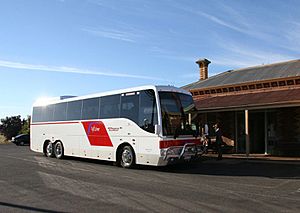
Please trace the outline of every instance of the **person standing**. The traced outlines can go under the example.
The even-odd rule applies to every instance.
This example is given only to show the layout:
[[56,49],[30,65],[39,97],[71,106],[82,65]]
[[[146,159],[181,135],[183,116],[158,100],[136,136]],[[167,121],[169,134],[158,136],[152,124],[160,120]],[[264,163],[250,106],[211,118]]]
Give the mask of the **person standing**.
[[204,126],[204,135],[207,136],[209,135],[209,128],[207,123],[205,123]]
[[211,146],[211,141],[209,135],[209,127],[207,123],[208,122],[206,122],[203,127],[203,131],[204,133],[203,135],[206,141],[206,150],[205,152],[207,155],[208,151],[208,150]]
[[214,126],[216,135],[216,144],[217,148],[218,156],[217,160],[222,160],[222,145],[223,141],[222,138],[222,133],[220,127],[220,126],[217,122]]

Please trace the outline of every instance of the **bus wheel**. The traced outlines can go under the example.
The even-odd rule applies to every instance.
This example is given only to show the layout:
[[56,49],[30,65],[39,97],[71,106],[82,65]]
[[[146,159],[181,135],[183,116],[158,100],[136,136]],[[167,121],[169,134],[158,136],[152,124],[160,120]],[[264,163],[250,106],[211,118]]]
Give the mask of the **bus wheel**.
[[44,152],[45,156],[49,157],[53,157],[54,155],[54,148],[53,144],[49,141],[50,142],[46,142],[45,151]]
[[120,163],[123,168],[132,168],[135,164],[135,155],[133,150],[132,147],[127,145],[128,146],[124,146],[121,152],[120,161]]
[[55,143],[54,149],[54,153],[56,158],[59,159],[63,158],[64,154],[64,150],[62,142],[59,141]]

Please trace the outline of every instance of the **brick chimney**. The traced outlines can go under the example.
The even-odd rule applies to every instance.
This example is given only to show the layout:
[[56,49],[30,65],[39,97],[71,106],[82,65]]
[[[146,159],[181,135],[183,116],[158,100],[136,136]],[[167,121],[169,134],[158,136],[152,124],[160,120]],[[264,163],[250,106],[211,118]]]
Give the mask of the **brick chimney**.
[[200,71],[200,80],[204,80],[208,78],[208,66],[211,62],[208,60],[204,58],[205,59],[200,59],[195,62],[199,65]]

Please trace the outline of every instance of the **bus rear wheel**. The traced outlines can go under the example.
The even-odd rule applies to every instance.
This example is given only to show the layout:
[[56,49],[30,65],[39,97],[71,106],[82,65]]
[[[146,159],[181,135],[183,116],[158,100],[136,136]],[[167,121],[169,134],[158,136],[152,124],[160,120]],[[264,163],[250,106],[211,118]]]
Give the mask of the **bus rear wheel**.
[[62,142],[59,141],[55,143],[54,148],[54,154],[57,159],[59,159],[63,158],[64,154],[64,150]]
[[130,168],[134,167],[135,163],[135,154],[132,147],[127,145],[123,147],[121,152],[120,155],[120,165],[124,168]]
[[54,147],[53,142],[52,144],[49,140],[49,142],[46,142],[44,154],[45,154],[45,156],[49,157],[53,157],[54,155]]

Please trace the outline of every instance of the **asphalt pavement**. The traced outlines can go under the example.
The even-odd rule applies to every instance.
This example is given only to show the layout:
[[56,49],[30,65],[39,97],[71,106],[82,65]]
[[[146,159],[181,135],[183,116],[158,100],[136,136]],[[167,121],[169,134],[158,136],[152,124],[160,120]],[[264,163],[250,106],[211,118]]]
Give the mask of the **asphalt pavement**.
[[300,212],[300,162],[286,162],[252,161],[240,159],[225,159],[217,162],[214,158],[205,157],[195,163],[164,167],[158,167],[140,166],[135,169],[125,169],[114,166],[108,162],[68,157],[60,161],[54,158],[46,158],[41,154],[30,151],[29,146],[16,146],[12,144],[0,145],[0,212],[145,212]]

